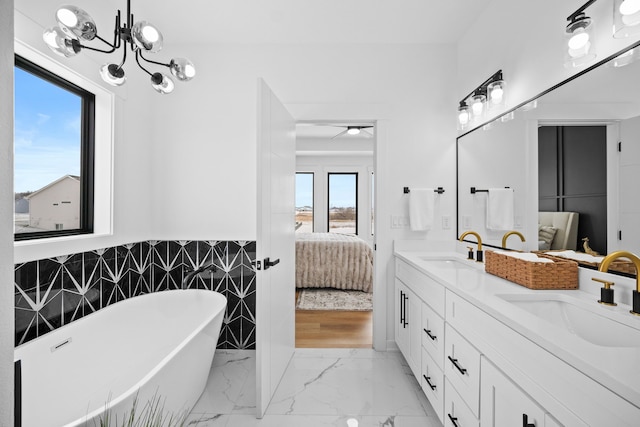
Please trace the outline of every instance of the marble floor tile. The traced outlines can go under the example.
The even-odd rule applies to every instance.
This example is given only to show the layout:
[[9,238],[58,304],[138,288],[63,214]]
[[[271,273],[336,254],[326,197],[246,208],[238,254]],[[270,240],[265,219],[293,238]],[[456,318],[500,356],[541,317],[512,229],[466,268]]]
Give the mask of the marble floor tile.
[[262,426],[266,427],[333,426],[351,427],[346,422],[352,417],[358,421],[358,427],[442,427],[400,352],[379,352],[369,349],[297,349],[263,419],[255,419],[255,351],[217,351],[205,390],[193,409],[189,418],[190,426],[207,427],[241,427]]

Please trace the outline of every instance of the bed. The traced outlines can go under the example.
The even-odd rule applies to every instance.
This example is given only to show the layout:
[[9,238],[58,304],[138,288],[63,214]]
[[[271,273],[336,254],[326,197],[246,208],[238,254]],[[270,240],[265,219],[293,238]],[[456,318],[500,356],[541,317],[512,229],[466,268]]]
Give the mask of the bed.
[[332,233],[296,233],[296,288],[332,288],[348,290],[360,290],[366,292],[372,292],[373,275],[373,253],[371,247],[363,240],[355,236]]

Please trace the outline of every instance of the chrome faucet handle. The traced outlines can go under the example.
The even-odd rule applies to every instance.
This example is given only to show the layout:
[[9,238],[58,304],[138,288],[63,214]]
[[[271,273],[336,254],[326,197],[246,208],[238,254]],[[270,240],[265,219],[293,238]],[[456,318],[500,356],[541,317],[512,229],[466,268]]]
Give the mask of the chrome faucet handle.
[[592,280],[601,283],[605,286],[601,288],[601,298],[598,303],[609,306],[617,306],[617,303],[614,302],[614,290],[610,288],[616,283],[610,281],[593,277]]

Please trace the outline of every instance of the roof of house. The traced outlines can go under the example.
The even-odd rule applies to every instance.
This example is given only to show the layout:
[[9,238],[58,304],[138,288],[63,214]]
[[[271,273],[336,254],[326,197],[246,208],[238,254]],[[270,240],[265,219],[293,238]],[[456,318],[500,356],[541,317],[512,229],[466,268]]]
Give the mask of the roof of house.
[[65,175],[60,178],[48,184],[41,188],[26,196],[25,195],[25,199],[29,200],[30,199],[34,196],[40,193],[49,188],[50,188],[67,179],[71,179],[75,181],[80,182],[80,177],[75,175]]

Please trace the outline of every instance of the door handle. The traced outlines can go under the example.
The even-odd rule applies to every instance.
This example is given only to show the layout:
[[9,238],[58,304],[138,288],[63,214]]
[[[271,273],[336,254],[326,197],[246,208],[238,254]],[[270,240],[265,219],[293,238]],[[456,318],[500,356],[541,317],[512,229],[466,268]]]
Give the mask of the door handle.
[[431,330],[427,330],[426,328],[423,328],[423,330],[428,336],[431,340],[437,340],[437,336],[433,335],[432,336]]
[[428,385],[431,389],[431,390],[435,390],[437,387],[437,386],[432,384],[430,380],[432,378],[427,376],[423,374],[423,376]]
[[276,265],[280,262],[280,259],[278,259],[271,261],[269,257],[265,258],[263,263],[264,267],[264,270],[268,270],[267,269]]
[[455,359],[450,356],[447,356],[454,366],[462,375],[466,374],[467,370],[467,369],[461,367],[459,363],[458,364],[458,359]]

